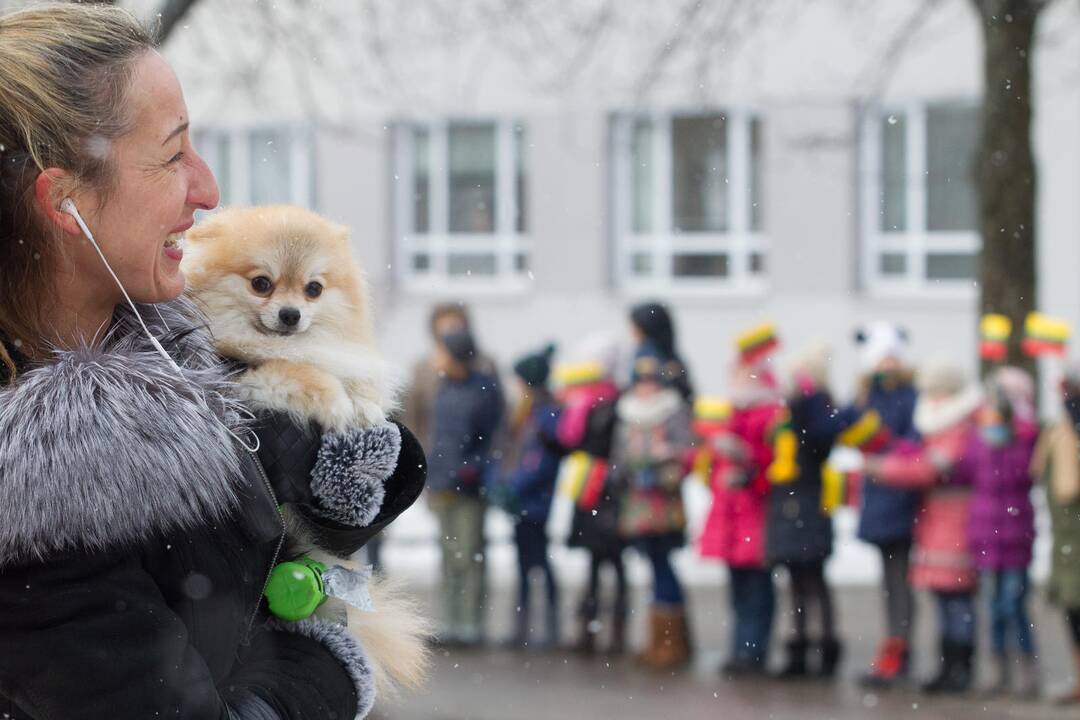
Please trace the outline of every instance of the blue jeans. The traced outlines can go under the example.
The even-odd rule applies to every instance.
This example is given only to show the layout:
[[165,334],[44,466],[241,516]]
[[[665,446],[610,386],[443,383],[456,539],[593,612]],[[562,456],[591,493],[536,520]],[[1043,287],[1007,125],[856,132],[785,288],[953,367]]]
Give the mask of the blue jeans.
[[670,605],[682,605],[684,601],[683,590],[670,560],[671,544],[665,540],[658,540],[646,537],[640,541],[640,546],[652,564],[654,598],[655,602]]
[[974,593],[968,592],[935,592],[939,613],[939,633],[942,640],[956,644],[971,647],[975,642],[975,608]]
[[1029,584],[1027,569],[1012,569],[987,572],[985,577],[992,585],[991,602],[990,606],[992,639],[994,652],[1002,655],[1009,649],[1011,633],[1020,652],[1025,655],[1034,655],[1034,643],[1026,606]]
[[767,655],[771,634],[775,605],[775,597],[771,570],[731,568],[729,572],[731,585],[731,599],[734,612],[733,657],[763,663]]

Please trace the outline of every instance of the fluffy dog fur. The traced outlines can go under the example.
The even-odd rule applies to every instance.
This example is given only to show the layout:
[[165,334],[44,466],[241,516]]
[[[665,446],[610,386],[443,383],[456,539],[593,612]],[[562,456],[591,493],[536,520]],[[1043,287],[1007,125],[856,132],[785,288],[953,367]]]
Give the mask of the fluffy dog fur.
[[[331,519],[360,526],[372,520],[382,503],[382,483],[393,472],[401,439],[386,417],[396,404],[399,377],[375,349],[367,284],[363,272],[351,255],[347,230],[307,210],[284,205],[222,210],[188,232],[183,267],[192,296],[207,315],[219,353],[243,361],[247,368],[238,378],[251,408],[285,411],[303,425],[313,420],[327,430],[313,475],[312,492],[327,498]],[[319,609],[318,617],[345,622],[367,652],[377,692],[384,693],[399,685],[414,687],[422,683],[429,658],[424,641],[431,629],[416,603],[401,589],[378,577],[369,584],[376,612],[364,613],[332,600]],[[286,513],[292,553],[309,555],[329,565],[350,564],[319,549],[298,513]],[[354,477],[358,463],[337,461],[360,453],[370,473]],[[296,324],[285,324],[281,312],[300,311]],[[269,280],[269,292],[257,285],[256,278]],[[309,284],[317,283],[322,291],[313,298]]]
[[[347,229],[307,210],[286,205],[227,209],[213,215],[188,232],[183,267],[191,293],[210,320],[212,333],[221,354],[245,361],[250,368],[238,378],[253,405],[289,412],[302,422],[313,418],[329,431],[380,424],[396,403],[399,377],[375,349],[368,288],[363,272],[351,254]],[[285,322],[290,313],[293,324]],[[319,288],[317,296],[309,290]]]

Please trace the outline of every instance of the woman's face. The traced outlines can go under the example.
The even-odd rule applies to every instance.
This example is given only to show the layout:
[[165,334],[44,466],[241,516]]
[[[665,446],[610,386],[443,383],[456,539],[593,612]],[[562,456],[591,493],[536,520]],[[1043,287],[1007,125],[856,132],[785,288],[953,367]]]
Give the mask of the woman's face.
[[[129,95],[132,130],[101,151],[111,153],[115,181],[107,196],[95,191],[74,194],[73,199],[124,287],[136,302],[155,303],[174,299],[184,291],[184,277],[179,268],[183,250],[175,245],[176,238],[193,224],[195,210],[216,208],[220,195],[210,169],[192,147],[188,131],[188,114],[181,88],[173,70],[158,53],[150,51],[136,62]],[[84,239],[74,244],[73,270],[120,300],[119,291],[91,244]]]

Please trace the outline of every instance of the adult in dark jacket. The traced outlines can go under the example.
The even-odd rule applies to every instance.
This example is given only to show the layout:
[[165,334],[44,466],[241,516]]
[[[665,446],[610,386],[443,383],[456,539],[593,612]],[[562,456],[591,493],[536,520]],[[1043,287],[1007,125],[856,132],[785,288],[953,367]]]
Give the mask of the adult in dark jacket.
[[[194,211],[217,205],[217,185],[189,141],[183,97],[175,77],[142,29],[123,10],[67,3],[0,16],[0,289],[0,491],[9,506],[0,541],[0,714],[22,720],[172,717],[188,720],[287,720],[365,716],[373,701],[371,667],[363,649],[341,626],[314,619],[289,624],[269,618],[261,599],[267,576],[281,554],[283,530],[278,503],[288,501],[314,522],[327,546],[352,551],[414,500],[423,485],[423,455],[409,433],[395,425],[335,438],[340,453],[313,468],[296,457],[315,457],[323,441],[316,433],[291,451],[276,445],[275,418],[258,427],[272,472],[239,442],[253,442],[223,368],[191,307],[175,300],[185,286],[172,234],[190,225]],[[379,475],[384,499],[339,494],[342,478],[359,473]],[[374,465],[355,451],[359,445],[378,446],[381,459],[398,450],[393,462]],[[356,507],[381,506],[364,528],[347,522]],[[87,242],[64,196],[71,197],[97,242]]]
[[438,386],[432,410],[432,431],[429,453],[429,505],[439,520],[442,551],[444,624],[439,636],[443,643],[475,645],[482,641],[483,617],[486,492],[498,467],[492,455],[493,440],[503,413],[503,396],[496,377],[477,368],[474,363],[477,356],[475,343],[469,331],[460,330],[441,336],[437,350],[439,366],[443,376]]
[[[908,581],[914,519],[920,500],[919,492],[870,481],[863,483],[858,538],[878,548],[882,559],[882,588],[888,632],[868,673],[861,680],[870,687],[889,687],[907,674],[910,641],[913,624],[914,600]],[[845,423],[852,423],[867,410],[876,410],[894,438],[918,439],[913,420],[917,394],[906,361],[908,341],[904,330],[886,322],[877,322],[856,334],[865,375],[857,400],[844,413]]]
[[815,669],[823,677],[834,676],[840,657],[840,645],[835,635],[832,595],[825,578],[824,565],[833,548],[832,518],[822,508],[822,468],[844,426],[827,387],[827,348],[815,347],[797,359],[792,370],[792,388],[788,400],[791,437],[795,439],[794,466],[785,458],[775,461],[768,474],[773,487],[769,494],[766,527],[766,564],[784,566],[789,573],[792,598],[793,635],[787,644],[788,654],[787,663],[778,675],[782,678],[797,678],[808,674],[807,658],[810,645],[808,627],[811,609],[817,613],[820,625],[820,665]]

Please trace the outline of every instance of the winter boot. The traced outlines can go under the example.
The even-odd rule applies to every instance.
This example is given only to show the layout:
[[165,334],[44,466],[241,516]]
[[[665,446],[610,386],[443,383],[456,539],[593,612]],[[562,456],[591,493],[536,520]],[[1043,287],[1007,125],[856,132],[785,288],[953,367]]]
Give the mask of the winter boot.
[[809,649],[809,642],[804,639],[793,639],[786,644],[787,656],[786,662],[782,669],[773,676],[777,679],[784,680],[801,679],[808,675],[807,657]]
[[598,605],[595,598],[587,597],[583,602],[579,611],[579,630],[578,639],[575,647],[575,651],[587,657],[591,657],[595,653],[596,631],[596,624],[598,612]]
[[655,619],[652,625],[654,636],[650,641],[652,652],[643,657],[645,664],[655,670],[670,670],[685,664],[690,658],[689,635],[685,612],[682,606],[655,605],[652,611]]
[[820,663],[818,667],[818,677],[831,679],[835,677],[839,665],[843,655],[843,647],[841,643],[834,638],[822,639],[819,646],[820,650]]
[[1017,658],[1015,684],[1013,691],[1014,695],[1019,698],[1030,700],[1038,698],[1040,691],[1039,669],[1034,654],[1022,654]]
[[870,689],[887,689],[893,687],[906,678],[908,671],[909,651],[907,642],[901,638],[888,638],[882,643],[878,654],[871,666],[871,671],[860,678],[860,684],[864,687]]
[[943,641],[941,646],[942,664],[936,677],[929,682],[923,685],[922,690],[927,694],[956,694],[963,693],[970,689],[973,676],[973,665],[974,650],[973,646],[960,644],[949,641]]
[[981,693],[984,697],[989,698],[998,697],[1009,692],[1011,686],[1010,679],[1011,677],[1009,659],[1006,653],[995,653],[992,663],[991,679],[982,690]]

